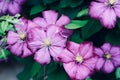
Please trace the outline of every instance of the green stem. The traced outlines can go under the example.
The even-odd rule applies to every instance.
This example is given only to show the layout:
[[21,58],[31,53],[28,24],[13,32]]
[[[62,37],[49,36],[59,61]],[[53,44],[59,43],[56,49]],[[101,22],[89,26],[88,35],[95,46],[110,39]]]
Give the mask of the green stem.
[[44,65],[44,80],[48,79],[46,77],[46,65]]

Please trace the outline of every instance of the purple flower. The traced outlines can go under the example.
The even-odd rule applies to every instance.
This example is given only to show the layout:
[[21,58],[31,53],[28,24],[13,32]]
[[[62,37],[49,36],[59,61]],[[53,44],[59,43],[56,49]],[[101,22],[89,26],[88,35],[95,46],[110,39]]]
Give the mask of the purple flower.
[[20,9],[21,5],[27,0],[0,0],[0,14],[4,14],[8,12],[7,11],[13,15],[14,15],[20,12],[21,11],[21,7]]
[[95,54],[97,54],[99,56],[98,60],[96,64],[96,69],[98,70],[102,70],[107,73],[111,73],[117,66],[120,66],[120,48],[116,46],[112,46],[108,43],[106,43],[100,48],[95,48],[95,52],[94,50]]
[[91,42],[84,42],[80,44],[79,44],[72,42],[68,42],[67,48],[63,50],[59,56],[60,61],[63,62],[63,66],[65,70],[70,77],[71,79],[78,80],[82,80],[84,79],[93,73],[94,69],[97,59],[97,58],[93,53],[93,46]]
[[39,17],[33,19],[33,23],[34,22],[40,26],[45,29],[51,25],[53,25],[60,28],[60,32],[62,36],[67,37],[71,35],[72,34],[72,30],[65,29],[64,26],[70,23],[70,21],[69,17],[66,16],[62,14],[62,15],[58,20],[58,13],[52,10],[47,10],[49,11],[43,11],[42,15],[43,13],[43,18]]
[[41,64],[46,64],[50,63],[51,60],[50,55],[51,55],[55,61],[58,61],[58,56],[62,50],[63,50],[66,45],[66,38],[62,37],[59,33],[58,35],[58,29],[59,31],[58,27],[52,25],[48,27],[46,31],[45,30],[40,28],[41,27],[38,27],[31,29],[30,34],[31,32],[31,38],[32,36],[33,40],[29,42],[29,45],[33,52],[35,52],[35,54],[34,59]]
[[[9,48],[12,53],[18,56],[24,57],[23,58],[28,56],[32,54],[31,50],[29,49],[27,43],[28,45],[28,39],[29,41],[28,36],[29,33],[28,33],[32,25],[32,23],[30,23],[30,21],[25,20],[27,19],[21,18],[20,20],[22,24],[19,24],[15,25],[15,30],[16,28],[17,32],[9,31],[8,33],[7,40],[7,44],[11,45],[10,46]],[[29,26],[28,24],[29,23]]]
[[91,2],[89,10],[89,15],[93,18],[99,19],[102,24],[105,28],[109,28],[110,29],[114,27],[115,27],[115,25],[117,17],[119,17],[120,19],[120,0],[96,0],[96,2],[94,1]]

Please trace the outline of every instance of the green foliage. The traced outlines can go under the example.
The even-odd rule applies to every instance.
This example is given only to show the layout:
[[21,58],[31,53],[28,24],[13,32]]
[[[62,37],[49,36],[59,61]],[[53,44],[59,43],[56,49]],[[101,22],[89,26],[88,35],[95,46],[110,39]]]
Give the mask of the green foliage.
[[87,15],[88,15],[88,9],[85,9],[81,10],[79,13],[78,11],[77,17],[81,17]]
[[30,80],[31,77],[30,74],[33,63],[29,63],[25,65],[24,70],[17,75],[18,80]]
[[48,75],[48,80],[54,80],[52,79],[57,80],[68,80],[68,76],[62,67],[59,68],[55,71],[52,73]]
[[102,28],[101,24],[97,21],[96,20],[92,20],[90,19],[86,25],[84,26],[86,27],[81,28],[81,34],[83,39],[86,39],[90,37],[94,34],[102,29]]
[[110,42],[112,44],[116,45],[120,45],[120,29],[113,29],[115,30],[110,30],[106,36],[105,40],[107,41],[105,42]]
[[86,20],[82,21],[84,20],[72,20],[70,24],[66,25],[65,28],[70,29],[77,29],[85,26],[88,21]]
[[4,49],[0,49],[0,59],[5,60],[7,59],[7,57],[10,53],[8,50]]
[[115,73],[116,77],[116,79],[120,79],[120,68],[117,68]]
[[36,5],[33,7],[32,8],[30,12],[30,15],[33,15],[39,13],[45,9],[47,7],[42,4],[38,4],[40,5]]
[[84,42],[83,41],[80,36],[80,31],[79,30],[75,30],[69,39],[69,41],[72,41],[78,43]]
[[91,78],[87,78],[84,80],[93,80]]
[[33,64],[30,72],[31,77],[32,77],[36,76],[39,72],[42,66],[38,63],[37,62],[33,62],[35,63]]

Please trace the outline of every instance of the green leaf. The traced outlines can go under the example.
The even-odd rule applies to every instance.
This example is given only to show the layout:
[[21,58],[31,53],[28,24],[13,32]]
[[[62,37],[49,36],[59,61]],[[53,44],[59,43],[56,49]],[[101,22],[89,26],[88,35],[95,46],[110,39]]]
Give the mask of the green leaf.
[[30,15],[33,15],[38,13],[44,10],[45,8],[46,10],[46,6],[45,6],[41,4],[39,5],[37,5],[33,6],[30,12]]
[[37,73],[38,75],[39,70],[41,69],[41,65],[39,63],[35,62],[32,66],[30,74],[31,77],[34,77]]
[[116,77],[117,79],[120,78],[120,68],[117,68],[115,72]]
[[85,26],[88,21],[86,20],[82,21],[78,20],[72,20],[70,24],[66,25],[65,28],[70,29],[77,29],[82,27]]
[[94,34],[102,29],[102,27],[99,21],[95,20],[91,20],[93,19],[89,20],[87,24],[86,23],[85,27],[82,27],[81,30],[81,34],[83,39],[87,39],[88,38]]
[[78,12],[77,17],[81,17],[87,15],[88,15],[88,9],[83,9],[82,11]]

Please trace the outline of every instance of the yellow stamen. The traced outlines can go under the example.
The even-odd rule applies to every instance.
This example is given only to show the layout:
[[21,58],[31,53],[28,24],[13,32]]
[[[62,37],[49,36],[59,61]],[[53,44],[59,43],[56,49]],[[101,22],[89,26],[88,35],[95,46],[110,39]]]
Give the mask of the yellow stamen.
[[115,0],[109,0],[109,3],[112,5],[117,1]]
[[51,44],[50,40],[46,39],[44,42],[44,43],[46,46],[50,46]]
[[112,58],[111,57],[111,56],[108,52],[106,55],[105,53],[105,58],[108,59]]
[[24,33],[20,33],[22,34],[19,34],[20,39],[25,39],[26,38],[26,34]]
[[78,54],[75,58],[75,61],[79,63],[82,63],[83,61],[83,57],[79,55]]

